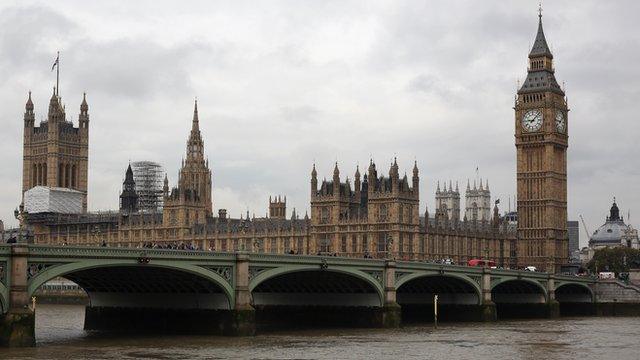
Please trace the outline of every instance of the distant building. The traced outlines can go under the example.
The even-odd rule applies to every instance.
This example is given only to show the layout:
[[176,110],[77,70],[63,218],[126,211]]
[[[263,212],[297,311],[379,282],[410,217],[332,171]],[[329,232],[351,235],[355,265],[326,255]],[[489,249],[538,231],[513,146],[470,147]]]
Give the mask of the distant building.
[[466,205],[465,216],[468,221],[491,221],[491,197],[488,180],[484,186],[481,178],[479,186],[478,188],[474,179],[473,187],[472,189],[468,181],[465,197],[466,197]]
[[25,106],[24,121],[23,174],[22,194],[37,186],[71,189],[82,193],[82,211],[86,213],[87,205],[88,160],[89,122],[88,104],[84,95],[81,103],[77,128],[67,116],[65,108],[57,90],[55,88],[49,103],[47,119],[36,125],[36,115],[30,92]]
[[610,215],[606,218],[606,222],[595,231],[591,236],[589,242],[589,248],[596,250],[601,248],[610,247],[628,247],[637,249],[640,248],[640,242],[638,238],[638,231],[631,226],[624,223],[624,219],[619,214],[619,210],[614,197],[614,201],[610,209]]
[[569,259],[575,261],[579,260],[579,221],[568,221],[567,224],[568,235],[569,249]]
[[123,189],[120,196],[120,211],[124,213],[132,213],[138,211],[138,202],[139,198],[136,192],[136,185],[131,165],[129,165],[126,172],[125,177],[123,184]]
[[163,184],[164,170],[160,164],[150,161],[137,161],[131,163],[130,167],[132,171],[133,181],[135,184],[135,192],[137,195],[137,209],[141,211],[149,211],[153,212],[157,211],[163,207]]
[[454,191],[451,180],[449,184],[448,190],[445,182],[443,191],[440,188],[440,184],[438,181],[435,198],[436,202],[436,210],[446,216],[448,220],[455,222],[460,221],[460,194],[457,181]]

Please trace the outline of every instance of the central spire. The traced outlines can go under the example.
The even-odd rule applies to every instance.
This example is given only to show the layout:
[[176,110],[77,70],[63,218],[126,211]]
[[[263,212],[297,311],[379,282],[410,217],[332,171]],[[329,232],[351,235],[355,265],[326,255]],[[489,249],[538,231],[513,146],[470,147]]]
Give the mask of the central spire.
[[550,58],[554,58],[550,50],[545,37],[543,29],[542,20],[542,9],[540,6],[538,15],[539,19],[538,29],[535,40],[532,48],[529,54],[529,58],[535,57],[546,56]]
[[194,110],[192,122],[192,127],[188,141],[187,146],[187,158],[188,160],[192,158],[203,159],[204,146],[199,128],[199,122],[197,104],[197,98],[194,103]]
[[194,110],[192,124],[192,132],[196,131],[199,132],[199,123],[198,112],[197,103],[197,99],[196,97],[194,104]]

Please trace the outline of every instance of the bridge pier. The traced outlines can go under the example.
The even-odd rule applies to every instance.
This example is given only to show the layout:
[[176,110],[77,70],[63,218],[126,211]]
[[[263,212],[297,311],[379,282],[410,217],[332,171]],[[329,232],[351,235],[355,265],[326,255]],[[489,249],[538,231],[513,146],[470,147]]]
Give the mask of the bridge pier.
[[245,253],[236,253],[235,281],[235,301],[234,308],[230,310],[228,318],[224,325],[224,334],[230,336],[251,336],[255,335],[256,327],[256,311],[252,305],[251,294],[249,287],[249,255]]
[[483,271],[481,279],[481,303],[479,311],[479,320],[483,322],[490,322],[497,321],[497,315],[496,304],[492,301],[491,284],[491,271],[487,268],[483,268]]
[[397,302],[397,296],[395,282],[396,266],[396,262],[392,260],[385,261],[384,280],[384,304],[380,311],[379,326],[385,328],[396,328],[400,326],[401,322],[401,307]]
[[29,251],[27,245],[12,245],[11,250],[10,269],[9,278],[10,288],[8,310],[6,314],[0,316],[0,346],[9,347],[30,347],[35,346],[35,312],[29,306],[29,297],[27,289],[27,259]]
[[556,300],[555,295],[555,276],[550,274],[547,283],[547,318],[556,318],[560,317],[560,303]]

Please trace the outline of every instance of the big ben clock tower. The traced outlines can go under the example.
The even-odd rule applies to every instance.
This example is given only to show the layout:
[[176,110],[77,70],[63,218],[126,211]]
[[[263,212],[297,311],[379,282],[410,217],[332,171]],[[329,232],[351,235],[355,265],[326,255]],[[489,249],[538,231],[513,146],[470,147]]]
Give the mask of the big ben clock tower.
[[564,92],[558,84],[554,75],[553,56],[545,39],[540,10],[538,29],[534,44],[529,54],[529,65],[526,79],[518,91],[515,106],[515,138],[517,153],[517,160],[518,266],[536,266],[540,271],[557,272],[562,264],[566,264],[568,258],[567,219],[567,183],[568,109]]

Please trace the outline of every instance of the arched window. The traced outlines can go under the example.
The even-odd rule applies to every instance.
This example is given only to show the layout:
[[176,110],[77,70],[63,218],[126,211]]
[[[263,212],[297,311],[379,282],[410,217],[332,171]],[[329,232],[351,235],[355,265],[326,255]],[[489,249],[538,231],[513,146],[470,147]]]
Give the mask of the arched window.
[[37,165],[35,164],[33,165],[32,174],[32,186],[34,186],[38,185],[39,177],[38,179],[37,169]]
[[72,165],[71,176],[71,186],[72,188],[76,188],[77,184],[77,178],[76,180],[77,172],[76,165]]
[[71,165],[67,164],[65,166],[65,184],[64,186],[68,188],[70,187],[70,180],[71,171],[70,166]]
[[64,186],[63,183],[64,167],[63,164],[59,164],[58,169],[58,187],[62,187]]

